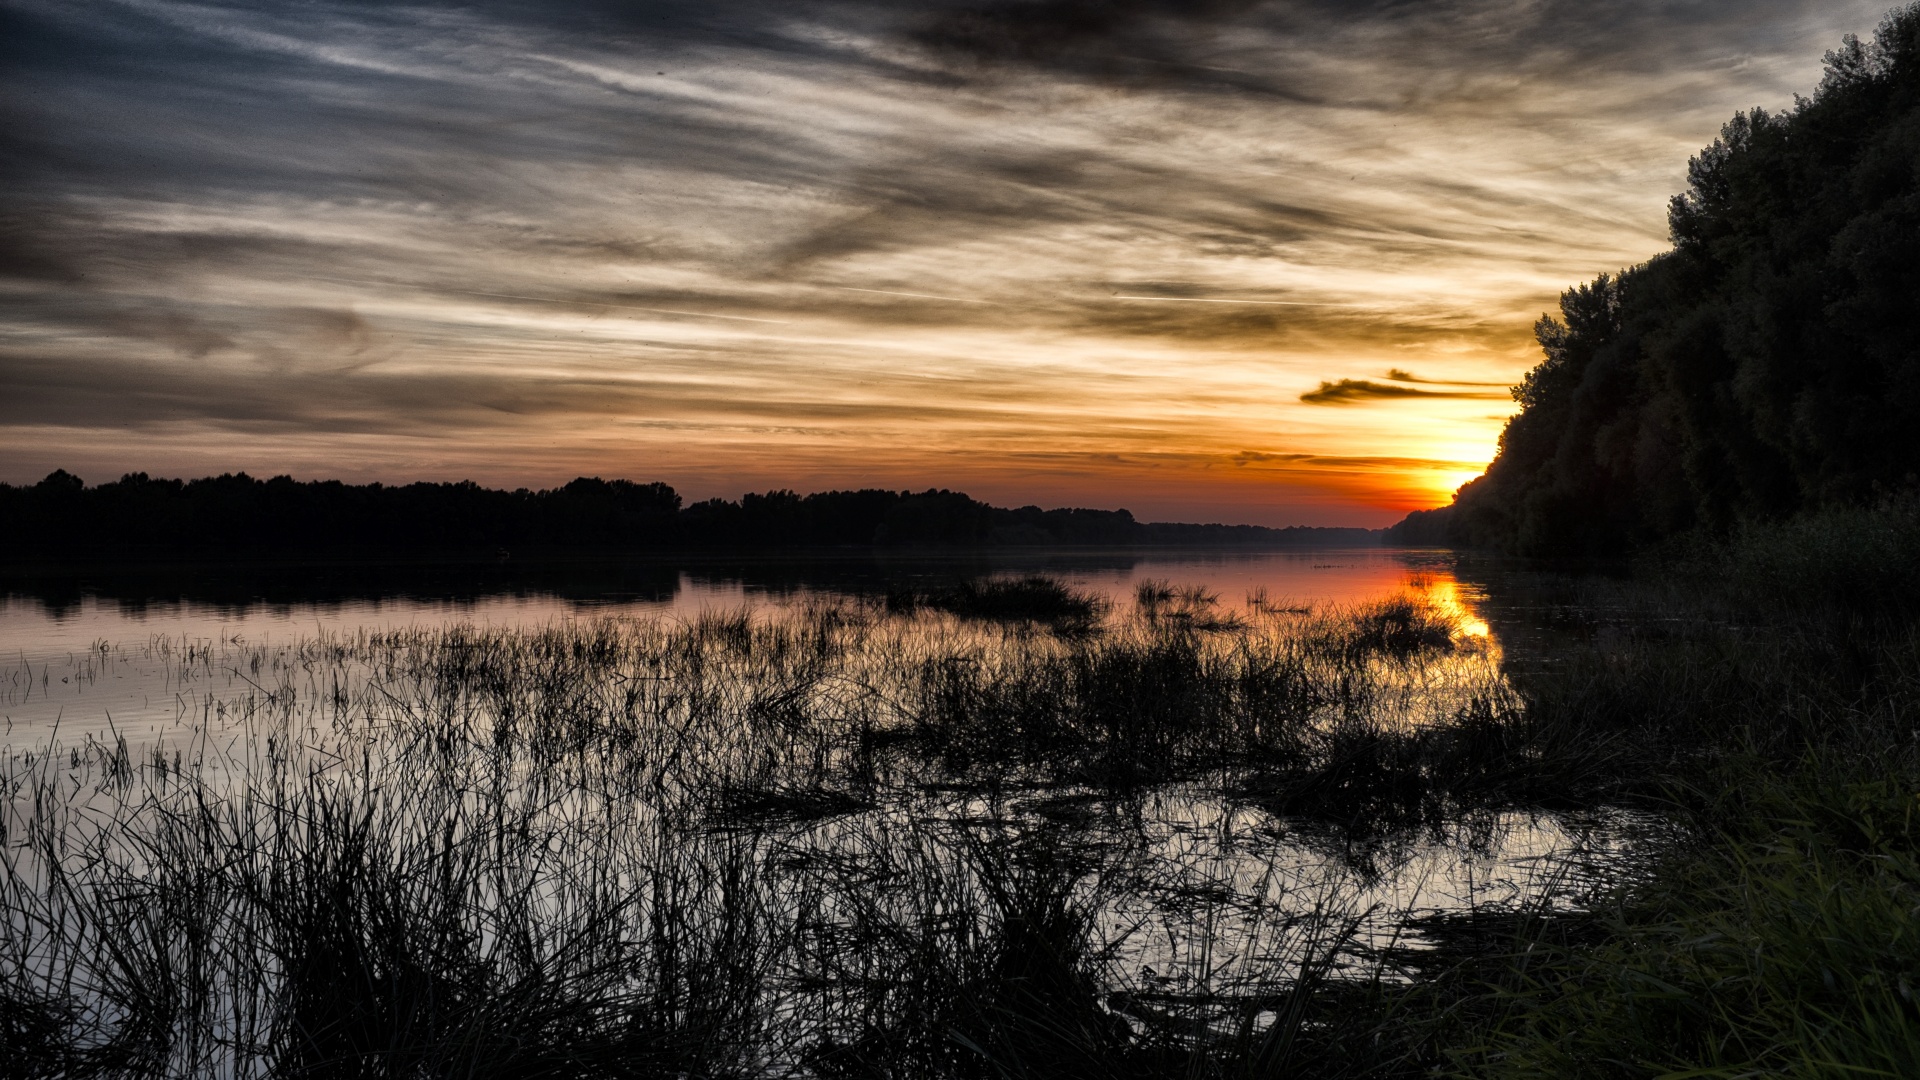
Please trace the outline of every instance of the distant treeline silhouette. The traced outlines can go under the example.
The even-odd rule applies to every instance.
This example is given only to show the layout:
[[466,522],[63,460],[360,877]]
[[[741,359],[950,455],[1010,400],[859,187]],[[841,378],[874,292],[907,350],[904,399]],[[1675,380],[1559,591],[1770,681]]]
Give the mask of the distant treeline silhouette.
[[182,482],[135,473],[95,487],[60,469],[34,485],[0,485],[0,559],[66,561],[137,556],[168,557],[545,553],[559,552],[861,546],[1156,545],[1297,547],[1372,545],[1378,533],[1357,529],[1137,522],[1127,510],[998,508],[950,490],[902,491],[873,489],[800,495],[784,490],[688,504],[668,484],[582,478],[551,490],[496,490],[472,482],[352,485],[337,481],[300,482],[284,476],[260,480],[241,473]]
[[1812,97],[1777,115],[1758,109],[1736,116],[1690,164],[1688,190],[1669,205],[1673,249],[1617,276],[1604,275],[1563,295],[1559,320],[1544,316],[1535,329],[1547,357],[1514,392],[1523,409],[1509,421],[1489,471],[1460,490],[1451,506],[1412,515],[1389,533],[1397,543],[1441,542],[1535,554],[1608,554],[1681,533],[1724,534],[1744,523],[1772,521],[1827,507],[1870,504],[1911,488],[1920,469],[1920,3],[1889,14],[1870,45],[1852,39],[1826,57],[1826,76]]

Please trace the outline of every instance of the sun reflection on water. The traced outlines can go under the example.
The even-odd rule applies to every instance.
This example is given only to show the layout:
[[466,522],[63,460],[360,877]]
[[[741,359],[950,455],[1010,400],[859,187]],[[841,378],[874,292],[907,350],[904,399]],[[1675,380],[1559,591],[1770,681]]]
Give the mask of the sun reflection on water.
[[1458,635],[1466,638],[1477,639],[1493,644],[1490,624],[1476,612],[1475,605],[1484,600],[1477,591],[1463,586],[1449,573],[1424,571],[1410,575],[1407,584],[1437,610],[1453,621]]

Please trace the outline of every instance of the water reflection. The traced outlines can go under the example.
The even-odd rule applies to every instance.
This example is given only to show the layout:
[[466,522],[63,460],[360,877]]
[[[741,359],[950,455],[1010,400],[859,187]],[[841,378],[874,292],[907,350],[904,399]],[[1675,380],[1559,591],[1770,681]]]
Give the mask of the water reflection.
[[[247,898],[282,865],[271,853],[317,843],[302,828],[340,806],[379,820],[400,882],[434,878],[412,870],[470,857],[516,886],[459,898],[474,917],[561,926],[593,904],[637,921],[620,935],[692,898],[707,912],[761,911],[779,927],[760,956],[772,1011],[838,1034],[909,962],[852,971],[872,950],[841,946],[892,926],[961,948],[1009,922],[992,905],[1033,893],[1081,912],[1105,1007],[1142,1025],[1175,1013],[1203,1026],[1271,1000],[1312,964],[1397,977],[1380,958],[1421,943],[1421,917],[1555,902],[1568,867],[1618,849],[1617,816],[1540,814],[1505,803],[1459,807],[1426,752],[1452,736],[1493,730],[1514,716],[1485,585],[1426,552],[1334,553],[1066,555],[1016,561],[859,559],[558,570],[448,579],[398,592],[336,581],[301,592],[286,579],[210,594],[189,584],[94,584],[56,597],[21,589],[0,610],[11,666],[0,661],[0,834],[59,836],[87,897],[190,891],[224,873]],[[837,600],[979,576],[1043,573],[1113,600],[1115,623],[1091,637]],[[235,945],[221,961],[267,988],[273,968],[243,947],[274,911],[207,911],[194,933]],[[1219,620],[1149,616],[1130,596],[1148,580],[1219,598]],[[47,972],[106,952],[90,922],[69,937],[32,942]],[[56,875],[38,852],[6,869],[17,904],[37,903]]]
[[463,622],[489,626],[537,626],[587,613],[669,613],[685,617],[713,608],[754,607],[820,597],[878,595],[892,589],[947,585],[985,577],[1041,574],[1122,601],[1150,579],[1205,588],[1230,610],[1256,602],[1279,605],[1346,603],[1377,597],[1413,585],[1467,613],[1476,595],[1455,581],[1451,557],[1429,551],[1384,549],[1266,552],[1212,550],[1133,553],[1067,551],[705,559],[300,567],[243,566],[97,571],[0,577],[0,657],[55,660],[100,643],[123,644],[159,635],[211,640],[283,640],[312,631],[391,630]]

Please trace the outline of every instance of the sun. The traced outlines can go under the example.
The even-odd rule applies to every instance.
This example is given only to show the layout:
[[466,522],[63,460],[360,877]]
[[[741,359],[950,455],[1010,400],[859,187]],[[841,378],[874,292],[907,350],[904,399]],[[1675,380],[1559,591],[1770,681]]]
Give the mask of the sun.
[[1439,473],[1436,478],[1440,483],[1443,495],[1450,499],[1455,492],[1463,485],[1479,477],[1484,474],[1485,468],[1480,468],[1444,471]]

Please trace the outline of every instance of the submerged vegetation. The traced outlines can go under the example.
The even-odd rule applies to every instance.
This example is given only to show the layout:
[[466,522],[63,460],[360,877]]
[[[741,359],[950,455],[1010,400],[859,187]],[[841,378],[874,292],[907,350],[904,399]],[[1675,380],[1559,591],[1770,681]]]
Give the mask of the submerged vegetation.
[[1012,579],[969,580],[950,587],[927,589],[896,589],[888,592],[884,600],[889,611],[906,612],[925,609],[949,612],[964,619],[1022,621],[1045,624],[1057,629],[1090,628],[1104,608],[1099,599],[1043,576],[1031,575]]

